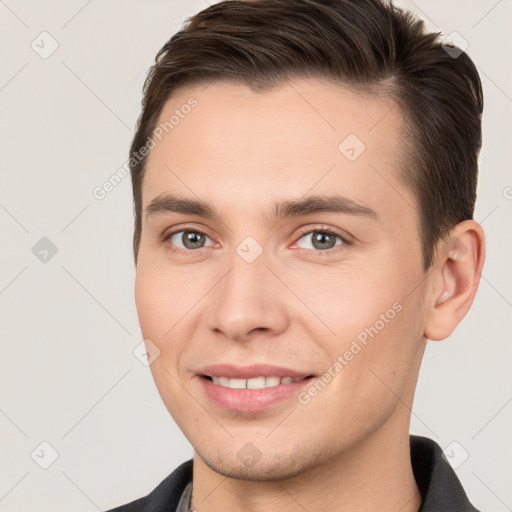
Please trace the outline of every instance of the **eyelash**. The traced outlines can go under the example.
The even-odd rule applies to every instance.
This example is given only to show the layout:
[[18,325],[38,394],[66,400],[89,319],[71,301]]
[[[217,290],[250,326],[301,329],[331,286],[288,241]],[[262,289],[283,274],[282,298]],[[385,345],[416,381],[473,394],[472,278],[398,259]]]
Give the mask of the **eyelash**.
[[[328,227],[319,226],[312,229],[305,229],[299,232],[299,234],[296,243],[306,235],[317,233],[327,234],[331,236],[338,237],[342,243],[326,250],[319,250],[298,248],[299,251],[304,251],[316,253],[319,257],[332,254],[352,244],[352,243],[346,236],[339,232]],[[200,230],[186,226],[180,229],[164,234],[161,238],[161,243],[164,243],[168,241],[175,235],[182,232],[189,232],[202,234],[209,238],[207,234]],[[204,247],[197,249],[182,249],[171,244],[170,250],[175,253],[190,256]]]

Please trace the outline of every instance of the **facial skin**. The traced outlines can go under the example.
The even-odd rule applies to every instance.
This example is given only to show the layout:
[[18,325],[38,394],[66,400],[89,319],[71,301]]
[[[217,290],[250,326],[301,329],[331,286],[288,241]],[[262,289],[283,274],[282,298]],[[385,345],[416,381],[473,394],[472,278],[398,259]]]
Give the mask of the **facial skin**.
[[[414,391],[426,339],[443,339],[451,333],[469,309],[476,291],[484,257],[484,238],[480,226],[472,220],[459,224],[437,250],[434,269],[423,270],[418,214],[414,194],[401,182],[398,172],[403,159],[399,133],[405,125],[399,107],[388,97],[359,94],[316,80],[296,80],[265,93],[252,93],[248,88],[220,82],[180,88],[168,101],[160,119],[163,123],[193,96],[198,105],[150,151],[142,192],[144,212],[136,278],[136,303],[143,336],[159,348],[160,356],[150,365],[153,377],[165,405],[194,448],[193,507],[198,511],[261,511],[344,510],[418,511],[421,501],[411,469],[408,430]],[[294,396],[260,412],[229,411],[211,402],[203,391],[197,371],[205,365],[226,362],[241,366],[257,363],[279,365],[320,376],[347,352],[359,334],[372,326],[397,303],[401,307],[350,361],[305,405]],[[374,211],[376,216],[321,212],[275,220],[267,218],[278,201],[337,194]],[[208,201],[220,215],[220,221],[195,214],[161,212],[146,216],[145,209],[156,197],[170,193],[181,198]],[[355,134],[367,148],[352,162],[337,147],[350,134]],[[249,264],[235,249],[249,235],[261,246],[262,253]],[[236,454],[250,442],[262,457],[253,465],[243,463]],[[347,239],[328,239],[321,248],[312,244],[314,234],[327,228]],[[183,246],[183,229],[206,234],[203,244]],[[172,238],[162,242],[163,235],[178,232]]]

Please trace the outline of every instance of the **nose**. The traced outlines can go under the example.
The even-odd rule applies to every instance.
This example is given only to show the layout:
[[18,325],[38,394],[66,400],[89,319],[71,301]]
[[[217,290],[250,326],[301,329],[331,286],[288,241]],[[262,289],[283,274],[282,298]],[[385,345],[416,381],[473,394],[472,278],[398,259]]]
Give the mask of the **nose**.
[[267,336],[276,336],[287,329],[289,321],[289,317],[284,289],[281,294],[279,288],[283,286],[275,275],[276,269],[270,270],[264,251],[255,261],[248,263],[234,250],[228,264],[228,270],[224,272],[224,276],[209,295],[209,300],[207,316],[207,327],[212,331],[235,341],[244,341],[259,336],[263,333]]

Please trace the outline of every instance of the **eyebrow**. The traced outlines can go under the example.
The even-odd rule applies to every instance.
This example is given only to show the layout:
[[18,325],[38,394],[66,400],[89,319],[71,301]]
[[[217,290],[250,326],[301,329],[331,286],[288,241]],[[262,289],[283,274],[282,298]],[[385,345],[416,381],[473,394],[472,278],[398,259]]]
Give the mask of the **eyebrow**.
[[[373,209],[358,203],[348,198],[337,195],[315,195],[297,199],[286,199],[274,204],[266,218],[272,221],[291,217],[298,217],[322,212],[335,213],[340,213],[348,215],[369,217],[375,220],[379,220],[377,213]],[[196,215],[215,220],[221,220],[221,216],[212,204],[206,201],[176,196],[168,193],[156,196],[145,209],[146,217],[162,215],[169,213],[178,213],[188,215]]]

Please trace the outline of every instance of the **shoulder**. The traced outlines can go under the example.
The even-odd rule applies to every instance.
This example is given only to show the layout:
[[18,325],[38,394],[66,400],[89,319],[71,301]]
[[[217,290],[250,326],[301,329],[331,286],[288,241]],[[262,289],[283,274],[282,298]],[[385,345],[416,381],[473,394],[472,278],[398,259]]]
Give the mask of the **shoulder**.
[[188,483],[192,481],[193,469],[193,459],[189,459],[178,467],[170,474],[147,495],[134,501],[106,511],[107,512],[173,512],[176,508],[183,492]]
[[411,435],[410,440],[411,461],[415,478],[422,497],[423,504],[419,512],[434,512],[440,510],[448,512],[452,511],[463,512],[479,512],[470,502],[455,472],[443,455],[441,447],[434,441],[426,437]]

